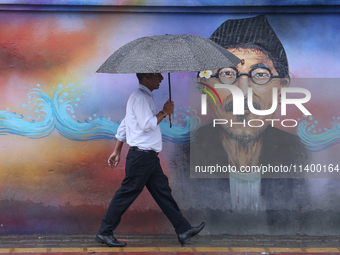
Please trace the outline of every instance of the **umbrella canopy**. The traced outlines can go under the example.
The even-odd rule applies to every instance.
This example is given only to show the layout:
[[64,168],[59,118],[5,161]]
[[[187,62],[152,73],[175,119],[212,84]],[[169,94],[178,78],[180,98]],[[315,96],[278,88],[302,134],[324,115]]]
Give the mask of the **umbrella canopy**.
[[[209,39],[200,36],[183,34],[181,35],[173,35],[167,34],[165,35],[157,35],[149,37],[142,37],[128,43],[117,50],[105,61],[97,71],[99,73],[168,73],[169,89],[169,97],[171,102],[171,91],[170,72],[190,72],[234,66],[240,63],[240,59],[218,44]],[[170,127],[172,126],[171,121],[171,115],[169,115]]]
[[174,35],[166,34],[139,38],[123,46],[113,53],[102,65],[97,71],[99,73],[159,73],[182,72],[202,71],[209,69],[216,69],[229,66],[236,66],[241,60],[218,44],[204,37],[192,35]]

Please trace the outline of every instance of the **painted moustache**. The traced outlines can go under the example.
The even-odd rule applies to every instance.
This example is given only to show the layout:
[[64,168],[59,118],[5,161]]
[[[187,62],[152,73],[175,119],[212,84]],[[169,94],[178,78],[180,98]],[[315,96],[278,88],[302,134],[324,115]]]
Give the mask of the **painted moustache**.
[[[225,105],[224,108],[227,113],[229,112],[233,112],[233,101],[231,101]],[[244,99],[244,107],[245,111],[249,111],[247,99],[248,98]],[[253,101],[253,107],[258,110],[261,110],[261,106],[257,103]]]

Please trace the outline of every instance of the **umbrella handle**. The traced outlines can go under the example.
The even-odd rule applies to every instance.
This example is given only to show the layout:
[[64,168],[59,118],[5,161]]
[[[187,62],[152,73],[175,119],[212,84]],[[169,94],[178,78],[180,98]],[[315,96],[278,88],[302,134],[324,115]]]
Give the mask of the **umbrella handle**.
[[[170,73],[168,73],[168,77],[169,87],[169,97],[171,103],[171,86],[170,77]],[[173,114],[169,114],[169,115],[170,129],[172,127],[171,116]]]

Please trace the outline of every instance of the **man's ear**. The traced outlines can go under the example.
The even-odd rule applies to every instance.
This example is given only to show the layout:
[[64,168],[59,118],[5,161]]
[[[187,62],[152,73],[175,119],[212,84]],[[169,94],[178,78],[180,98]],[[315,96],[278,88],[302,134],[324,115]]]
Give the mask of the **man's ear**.
[[[282,88],[285,87],[289,87],[290,83],[290,78],[285,78],[281,79],[280,87]],[[278,101],[280,101],[277,103],[281,104],[281,88],[280,90],[279,97]]]
[[285,78],[281,79],[281,87],[289,87],[290,83],[290,78]]

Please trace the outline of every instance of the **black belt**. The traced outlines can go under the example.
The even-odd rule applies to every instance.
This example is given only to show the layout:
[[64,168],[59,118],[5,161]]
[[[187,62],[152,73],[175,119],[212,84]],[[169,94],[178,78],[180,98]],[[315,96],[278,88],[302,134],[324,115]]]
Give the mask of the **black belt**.
[[156,157],[159,153],[153,150],[145,150],[141,149],[136,146],[133,146],[129,148],[134,151],[139,151],[149,153],[155,155]]

